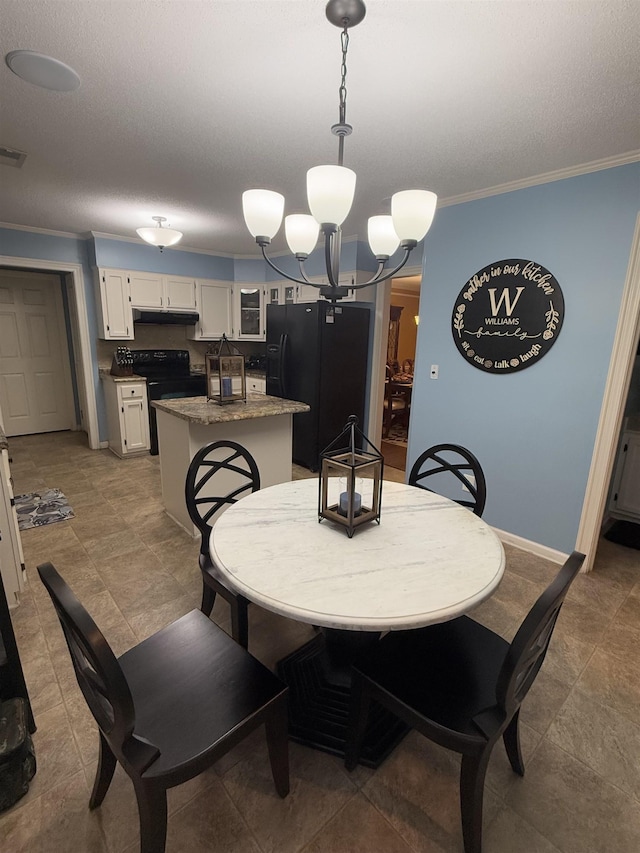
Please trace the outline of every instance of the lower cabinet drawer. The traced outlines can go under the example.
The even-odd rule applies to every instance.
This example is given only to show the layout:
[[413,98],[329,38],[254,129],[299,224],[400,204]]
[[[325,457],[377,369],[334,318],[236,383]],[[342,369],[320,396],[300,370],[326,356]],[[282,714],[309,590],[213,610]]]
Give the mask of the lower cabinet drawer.
[[141,383],[119,383],[119,389],[120,395],[122,400],[134,399],[139,400],[143,399],[145,392],[145,385]]

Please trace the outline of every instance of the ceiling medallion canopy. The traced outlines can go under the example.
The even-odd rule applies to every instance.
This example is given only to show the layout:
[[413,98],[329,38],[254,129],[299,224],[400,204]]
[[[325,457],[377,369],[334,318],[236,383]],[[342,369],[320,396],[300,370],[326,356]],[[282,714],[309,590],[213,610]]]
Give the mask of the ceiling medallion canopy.
[[180,231],[163,226],[163,223],[167,221],[166,217],[158,216],[153,216],[152,219],[157,223],[157,227],[145,227],[139,228],[135,231],[142,239],[151,244],[160,248],[160,251],[179,242],[183,235]]
[[[267,263],[281,276],[300,284],[310,284],[319,288],[321,295],[332,302],[347,296],[350,290],[362,288],[391,278],[405,265],[412,251],[430,228],[438,201],[435,193],[425,190],[408,190],[395,193],[391,199],[391,215],[370,217],[368,221],[369,244],[378,264],[377,271],[368,282],[340,286],[340,271],[341,227],[351,208],[355,191],[356,173],[343,166],[345,136],[351,135],[352,127],[346,121],[346,82],[349,29],[362,21],[366,13],[365,3],[360,0],[329,0],[326,7],[328,21],[342,29],[341,83],[339,90],[339,121],[330,129],[338,138],[338,165],[324,165],[311,168],[307,173],[307,197],[311,214],[293,214],[285,217],[285,234],[289,248],[299,262],[300,277],[291,276],[277,267],[267,255],[266,248],[279,229],[282,221],[285,200],[282,194],[268,190],[254,189],[243,192],[243,209],[246,225],[260,247]],[[303,264],[317,244],[320,229],[324,236],[327,285],[309,281]],[[386,269],[386,263],[399,247],[403,248],[404,256],[394,268]]]

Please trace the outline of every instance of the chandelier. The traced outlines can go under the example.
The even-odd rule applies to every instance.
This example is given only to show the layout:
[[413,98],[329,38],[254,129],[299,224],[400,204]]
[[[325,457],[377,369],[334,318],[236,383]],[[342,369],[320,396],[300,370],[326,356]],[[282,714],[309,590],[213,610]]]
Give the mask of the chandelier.
[[[332,133],[338,137],[338,165],[324,165],[311,168],[307,173],[307,198],[311,214],[293,214],[285,217],[285,233],[287,244],[299,263],[300,278],[290,275],[277,267],[265,250],[281,226],[285,201],[284,196],[274,191],[258,189],[247,190],[242,195],[244,217],[248,229],[260,247],[265,260],[280,276],[300,284],[308,284],[318,288],[321,296],[333,302],[346,297],[351,289],[360,289],[391,278],[406,264],[412,251],[429,230],[434,216],[437,200],[435,193],[424,190],[408,190],[395,193],[391,199],[391,215],[370,217],[368,221],[368,241],[378,265],[376,273],[366,282],[345,287],[339,284],[340,273],[341,227],[352,206],[356,179],[355,172],[343,166],[345,137],[351,134],[353,127],[346,122],[346,83],[349,28],[357,25],[365,18],[366,10],[363,0],[329,0],[326,7],[326,15],[331,24],[342,28],[341,40],[342,56],[339,95],[339,122],[331,127]],[[305,271],[304,263],[317,244],[320,229],[324,235],[325,262],[328,284],[319,284],[310,280]],[[404,251],[403,259],[392,269],[386,269],[386,263],[399,247]]]
[[153,216],[152,220],[158,223],[156,227],[144,227],[136,229],[136,233],[145,241],[155,246],[159,247],[160,251],[165,247],[171,246],[179,242],[183,235],[180,231],[163,226],[163,223],[167,221],[166,217],[158,216]]

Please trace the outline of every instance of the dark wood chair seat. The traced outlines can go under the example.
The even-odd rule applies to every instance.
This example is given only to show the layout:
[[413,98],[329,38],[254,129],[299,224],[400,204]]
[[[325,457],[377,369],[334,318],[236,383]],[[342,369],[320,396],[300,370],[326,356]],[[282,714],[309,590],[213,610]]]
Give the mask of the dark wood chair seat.
[[165,853],[167,814],[166,790],[197,776],[254,730],[264,723],[273,778],[277,793],[284,798],[289,790],[287,715],[287,687],[205,615],[195,609],[117,658],[96,624],[50,562],[38,566],[38,572],[54,604],[70,653],[78,683],[101,733],[99,761],[89,805],[92,809],[100,806],[108,790],[118,761],[132,780],[140,815],[140,853]]
[[147,639],[121,656],[118,661],[130,689],[136,713],[136,734],[152,742],[161,754],[142,775],[152,777],[184,771],[190,779],[203,761],[206,767],[215,760],[215,752],[238,726],[244,726],[240,739],[247,735],[247,722],[256,714],[256,727],[264,720],[256,713],[282,694],[284,687],[281,681],[198,610],[194,610]]
[[462,754],[460,778],[460,803],[465,853],[481,853],[484,781],[493,746],[502,738],[512,769],[519,775],[524,775],[524,764],[520,747],[518,726],[520,706],[542,666],[559,612],[569,587],[584,561],[584,555],[574,552],[528,613],[510,644],[492,631],[467,617],[413,631],[391,632],[357,662],[353,669],[352,700],[345,762],[348,769],[353,769],[359,760],[372,702],[377,702],[424,736],[444,747]]

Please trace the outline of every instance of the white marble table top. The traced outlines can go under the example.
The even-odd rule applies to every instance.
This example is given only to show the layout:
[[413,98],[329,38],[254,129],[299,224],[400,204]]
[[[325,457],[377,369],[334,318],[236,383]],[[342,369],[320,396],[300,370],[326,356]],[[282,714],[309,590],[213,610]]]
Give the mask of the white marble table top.
[[328,520],[317,522],[318,480],[314,478],[284,483],[252,493],[227,509],[216,521],[210,539],[211,555],[224,582],[253,602],[282,615],[311,624],[341,629],[378,631],[413,628],[446,621],[471,610],[494,592],[504,574],[505,558],[502,544],[491,528],[468,509],[438,495],[403,484],[384,482],[382,493],[381,523],[364,524],[349,540],[344,530]]

